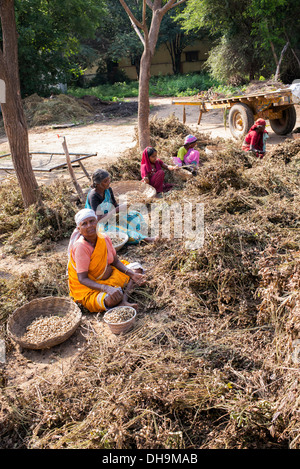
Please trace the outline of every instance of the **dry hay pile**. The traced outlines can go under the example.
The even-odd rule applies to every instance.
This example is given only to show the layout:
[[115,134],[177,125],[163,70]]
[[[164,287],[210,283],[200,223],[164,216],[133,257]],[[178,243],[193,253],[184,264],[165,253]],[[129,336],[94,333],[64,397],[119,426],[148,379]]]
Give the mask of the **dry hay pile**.
[[274,160],[274,162],[278,161],[280,162],[284,162],[285,164],[290,163],[294,163],[299,165],[300,140],[293,141],[292,143],[290,139],[288,139],[281,143],[277,145],[274,149],[270,151],[269,156],[270,159]]
[[245,94],[250,94],[263,93],[276,91],[279,89],[284,89],[289,87],[289,85],[286,85],[279,81],[277,81],[270,79],[271,80],[266,80],[260,81],[254,80],[249,83],[244,93]]
[[[164,119],[159,118],[155,115],[150,120],[150,145],[157,149],[158,157],[168,164],[173,164],[172,157],[177,155],[178,150],[183,144],[184,138],[189,134],[194,133],[189,127],[181,123],[178,118],[171,114],[168,118]],[[112,176],[113,180],[126,180],[135,179],[140,180],[140,166],[142,155],[138,143],[138,132],[136,127],[135,132],[135,138],[137,142],[136,146],[126,151],[122,157],[115,163],[112,164],[107,168]],[[207,158],[204,150],[205,146],[212,143],[216,145],[223,139],[216,139],[213,143],[210,136],[197,132],[193,134],[198,138],[198,148],[200,152],[201,161],[206,161]],[[166,173],[166,181],[179,183],[178,179],[174,179],[172,174]]]
[[[279,89],[283,89],[288,88],[289,85],[286,85],[279,81],[271,80],[253,80],[242,90],[233,92],[230,94],[236,95],[248,95],[265,93],[277,91]],[[221,99],[229,96],[229,94],[217,93],[213,88],[207,89],[209,90],[202,91],[194,97],[201,100],[212,100]]]
[[131,116],[137,114],[138,106],[136,102],[115,102],[103,101],[93,96],[85,96],[82,98],[77,98],[70,95],[61,94],[52,96],[48,98],[44,98],[34,94],[23,100],[23,105],[26,118],[30,127],[47,125],[62,124],[72,124],[85,123],[92,120],[100,121],[114,118],[114,119]]
[[[181,123],[178,118],[177,119],[173,113],[168,118],[164,119],[154,116],[150,122],[150,144],[157,149],[159,156],[164,160],[171,162],[169,158],[177,155],[179,148],[183,145],[184,139],[188,134],[193,134],[198,138],[197,149],[201,151],[204,158],[204,151],[205,146],[210,144],[212,140],[210,136],[202,133],[193,131],[187,126]],[[220,140],[215,139],[215,145]]]
[[[299,213],[299,154],[293,141],[285,144],[291,156],[287,163],[280,147],[262,161],[242,152],[233,145],[226,147],[222,153],[216,152],[204,162],[200,173],[180,189],[171,192],[160,201],[154,201],[163,207],[176,201],[200,202],[205,204],[205,242],[202,248],[195,250],[186,249],[183,242],[174,238],[152,245],[129,246],[122,257],[141,262],[148,266],[147,284],[133,293],[132,297],[141,307],[135,328],[125,335],[116,337],[105,333],[101,318],[87,316],[83,332],[86,338],[85,346],[68,371],[50,385],[45,379],[26,389],[15,388],[12,394],[4,387],[0,431],[3,446],[31,448],[167,449],[244,448],[299,448],[299,362],[293,348],[300,332],[299,301],[300,224]],[[55,276],[62,279],[63,266],[56,267]],[[124,171],[128,159],[124,158],[121,163]],[[46,286],[40,278],[38,285]]]
[[50,296],[68,296],[68,288],[66,280],[66,275],[67,253],[61,254],[55,253],[48,257],[45,256],[45,261],[41,267],[37,267],[29,273],[16,274],[12,275],[8,278],[0,278],[0,338],[3,339],[4,335],[4,325],[9,315],[16,309],[36,298],[40,298]]
[[55,96],[52,98],[43,98],[35,94],[23,99],[24,112],[28,123],[30,127],[70,122],[75,123],[79,121],[85,121],[90,120],[93,116],[93,109],[89,104],[82,100],[80,100],[71,96],[62,94]]
[[42,204],[24,209],[20,188],[16,182],[15,178],[8,178],[2,185],[0,189],[0,240],[6,253],[10,253],[20,257],[25,257],[32,253],[36,253],[51,249],[53,243],[68,236],[74,228],[74,216],[78,209],[75,202],[71,198],[72,191],[65,182],[58,182],[53,186],[40,186]]

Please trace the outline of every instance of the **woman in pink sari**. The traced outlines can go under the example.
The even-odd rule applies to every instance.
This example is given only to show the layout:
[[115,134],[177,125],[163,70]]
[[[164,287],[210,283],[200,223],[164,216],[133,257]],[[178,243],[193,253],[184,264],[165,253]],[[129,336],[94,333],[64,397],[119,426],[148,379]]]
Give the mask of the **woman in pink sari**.
[[195,146],[197,142],[197,138],[196,137],[192,135],[187,135],[184,141],[184,145],[178,150],[177,157],[173,158],[174,163],[178,165],[178,166],[187,165],[194,165],[196,169],[198,165],[199,167],[199,151],[194,149]]
[[141,176],[143,181],[149,184],[155,188],[158,194],[163,192],[167,192],[172,189],[172,185],[164,182],[165,174],[164,169],[171,171],[177,169],[177,166],[173,166],[167,165],[161,160],[157,158],[157,152],[155,148],[151,147],[146,147],[143,152],[141,164]]

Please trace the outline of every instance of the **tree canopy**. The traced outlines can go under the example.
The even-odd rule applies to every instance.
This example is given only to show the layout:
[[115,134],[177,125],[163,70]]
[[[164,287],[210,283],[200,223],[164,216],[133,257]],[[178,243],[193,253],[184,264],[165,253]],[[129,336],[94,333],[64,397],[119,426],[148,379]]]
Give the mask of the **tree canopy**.
[[300,6],[298,0],[226,0],[188,0],[186,9],[177,17],[186,31],[200,30],[204,27],[208,28],[212,38],[215,42],[215,47],[212,48],[208,62],[211,71],[216,78],[226,80],[231,78],[242,79],[252,79],[262,74],[269,76],[275,71],[282,48],[288,42],[293,60],[287,60],[285,64],[286,70],[294,66],[299,71],[298,65],[299,60],[296,50],[300,48]]
[[[300,6],[298,0],[219,0],[189,0],[164,15],[157,41],[157,46],[164,42],[169,51],[173,66],[173,73],[180,73],[180,56],[183,49],[194,39],[209,36],[213,45],[207,63],[208,68],[214,77],[224,82],[239,82],[263,76],[270,77],[280,65],[282,73],[292,78],[300,72]],[[41,95],[47,95],[51,86],[76,80],[83,72],[84,68],[94,62],[100,51],[102,59],[99,70],[104,69],[103,80],[109,79],[108,67],[110,63],[117,62],[124,56],[128,57],[136,67],[138,76],[143,47],[141,43],[118,0],[20,0],[15,0],[15,9],[18,35],[20,80],[22,96],[37,93]],[[128,0],[127,4],[134,16],[138,17],[142,2],[138,0]],[[149,5],[156,3],[147,0],[147,10],[145,20],[149,28],[151,21]],[[164,0],[160,2],[163,8],[169,3]]]
[[19,53],[20,77],[22,94],[38,93],[43,94],[48,90],[49,85],[54,85],[61,82],[65,83],[71,76],[80,73],[80,64],[78,60],[82,39],[93,37],[105,12],[105,0],[66,0],[62,2],[58,0],[16,0],[15,4],[17,28],[19,36]]

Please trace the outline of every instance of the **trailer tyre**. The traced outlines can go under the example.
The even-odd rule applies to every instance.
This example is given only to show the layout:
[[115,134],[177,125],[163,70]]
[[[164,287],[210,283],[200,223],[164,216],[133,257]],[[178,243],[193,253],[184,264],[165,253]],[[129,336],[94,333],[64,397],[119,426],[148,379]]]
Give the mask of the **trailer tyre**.
[[239,103],[232,106],[229,112],[229,126],[232,136],[237,139],[246,135],[251,127],[254,123],[254,116],[252,111],[250,107],[243,103]]
[[292,132],[293,129],[296,123],[296,111],[294,106],[292,106],[282,111],[282,116],[280,119],[276,119],[270,120],[270,125],[272,129],[276,134],[281,135],[286,135]]

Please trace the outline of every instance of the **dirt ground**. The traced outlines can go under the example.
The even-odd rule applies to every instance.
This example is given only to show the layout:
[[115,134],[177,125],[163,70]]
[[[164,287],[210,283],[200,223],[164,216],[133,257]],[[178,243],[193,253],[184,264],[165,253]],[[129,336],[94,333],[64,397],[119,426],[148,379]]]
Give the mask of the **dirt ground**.
[[[62,142],[64,135],[70,153],[83,153],[96,155],[84,160],[84,165],[89,175],[96,169],[117,160],[122,155],[124,151],[136,145],[135,136],[135,131],[137,124],[137,115],[135,111],[137,107],[137,99],[133,98],[128,100],[127,112],[122,111],[123,117],[112,118],[112,116],[95,114],[95,122],[85,125],[80,125],[61,128],[54,128],[50,126],[34,127],[29,130],[29,146],[31,152],[63,153]],[[203,115],[200,125],[198,125],[199,110],[197,106],[186,106],[186,124],[191,128],[209,135],[213,138],[221,137],[225,139],[233,139],[229,129],[223,127],[223,110],[212,110]],[[173,113],[181,122],[183,118],[183,106],[171,104],[174,98],[159,98],[150,98],[150,117],[156,115],[160,118],[167,118]],[[0,245],[0,278],[7,276],[7,268],[9,264],[9,271],[26,272],[36,266],[36,259],[27,259],[21,264],[13,258],[8,260],[3,253]],[[35,172],[39,184],[45,184],[50,183],[57,179],[70,179],[67,169],[59,169],[49,172]],[[267,144],[269,148],[292,136],[280,136],[275,134],[268,125],[269,138]],[[81,187],[88,187],[89,180],[79,166],[75,172]],[[6,137],[1,137],[0,142],[0,154],[9,153],[9,146]],[[14,171],[0,171],[0,181],[14,175]],[[67,240],[57,244],[57,251],[65,252]],[[296,106],[297,114],[296,128],[300,126],[300,105]],[[60,160],[65,162],[64,154]],[[121,114],[114,109],[115,115]]]
[[[62,128],[52,128],[51,125],[31,128],[29,132],[29,147],[31,152],[63,153],[62,143],[63,139],[60,137],[65,137],[70,154],[75,153],[96,154],[82,162],[89,175],[96,169],[116,161],[127,149],[136,146],[135,133],[137,122],[137,98],[127,99],[127,111],[119,112],[113,107],[112,112],[116,117],[107,112],[100,115],[96,107],[95,122],[85,125],[79,125]],[[221,137],[225,139],[233,139],[229,129],[223,126],[223,110],[213,110],[203,114],[200,125],[198,125],[199,110],[197,106],[186,106],[186,124],[191,128],[209,135],[213,138]],[[166,118],[173,114],[182,122],[183,116],[183,106],[171,104],[174,98],[160,98],[150,98],[150,117],[156,115],[160,118]],[[20,264],[13,259],[9,260],[2,254],[0,245],[0,277],[5,277],[8,263],[11,271],[17,270],[21,272],[30,270],[35,264],[36,260],[28,259]],[[70,179],[67,169],[59,169],[49,172],[35,172],[39,184],[45,184],[50,183],[57,179]],[[268,125],[269,138],[267,142],[268,147],[279,144],[291,135],[283,136],[276,135]],[[75,172],[81,187],[89,187],[89,180],[79,166]],[[0,154],[9,153],[9,145],[6,137],[1,137],[0,142]],[[8,177],[14,176],[14,171],[0,171],[0,181]],[[300,127],[300,105],[296,105],[297,117],[296,127]],[[66,240],[57,246],[58,252],[66,250]],[[65,163],[65,156],[61,155],[61,161]]]
[[[97,155],[84,161],[84,166],[90,174],[95,169],[117,160],[125,150],[135,146],[135,130],[137,123],[137,113],[122,117],[102,119],[91,124],[55,129],[50,126],[36,127],[29,130],[29,146],[31,152],[62,152],[62,139],[57,136],[65,137],[70,153],[92,153]],[[191,128],[209,134],[214,138],[219,137],[227,139],[233,139],[228,126],[225,130],[223,123],[223,110],[212,110],[203,115],[200,125],[197,125],[199,110],[197,106],[186,106],[186,124]],[[183,117],[183,106],[172,104],[172,98],[150,98],[150,116],[156,115],[160,118],[165,118],[173,113],[181,122]],[[62,170],[55,170],[50,173],[36,173],[37,179],[41,182],[51,181],[59,177],[68,177],[67,169]],[[268,125],[269,137],[268,146],[280,143],[290,136],[277,136]],[[0,138],[0,154],[9,152],[9,146],[6,138]],[[300,126],[300,106],[296,106],[297,110],[297,120],[296,127]],[[10,173],[6,171],[0,171],[0,180],[6,177]],[[131,104],[137,99],[132,99],[127,102]],[[86,178],[82,172],[81,177]]]
[[[136,115],[96,122],[87,125],[81,125],[59,129],[54,129],[49,126],[31,129],[29,133],[30,152],[62,152],[61,140],[58,135],[65,137],[70,152],[79,153],[96,153],[97,155],[85,160],[85,166],[90,175],[95,168],[102,167],[118,159],[126,149],[135,146],[135,130],[137,119]],[[102,322],[98,321],[96,315],[83,318],[82,325],[67,342],[50,350],[36,351],[23,350],[17,347],[7,354],[7,377],[9,385],[22,387],[34,383],[37,392],[40,381],[54,382],[59,380],[70,364],[80,353],[82,345],[94,334],[107,334],[107,340],[118,340],[108,332]],[[200,127],[197,126],[199,110],[194,105],[186,108],[186,124],[193,129],[197,129],[214,137],[232,138],[229,129],[224,129],[222,111],[211,111],[203,116]],[[4,255],[0,250],[0,278],[15,273],[29,272],[37,268],[44,259],[32,258],[20,261]],[[168,117],[172,112],[182,121],[182,106],[172,106],[172,98],[151,98],[151,116],[156,114],[161,118]],[[56,178],[68,177],[67,170],[56,170],[50,173],[37,173],[37,178],[40,183],[46,183]],[[268,146],[275,145],[289,137],[279,137],[268,127],[269,135]],[[57,244],[56,256],[62,256],[66,254],[67,240]],[[1,138],[0,143],[0,152],[10,152],[6,138]],[[296,126],[300,126],[300,106],[297,106],[297,122]],[[0,180],[9,176],[9,172],[0,171]],[[87,185],[87,177],[83,175],[84,181]]]

